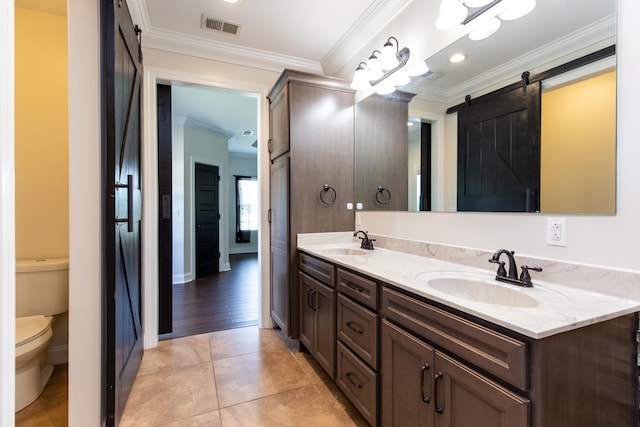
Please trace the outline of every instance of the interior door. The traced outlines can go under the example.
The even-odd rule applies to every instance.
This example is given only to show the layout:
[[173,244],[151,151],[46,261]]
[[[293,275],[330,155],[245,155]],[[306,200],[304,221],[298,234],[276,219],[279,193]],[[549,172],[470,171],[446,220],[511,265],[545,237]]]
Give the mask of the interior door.
[[523,212],[534,212],[539,210],[540,168],[540,121],[541,117],[540,96],[540,82],[535,82],[507,91],[470,101],[458,114],[458,211]]
[[142,358],[141,299],[141,207],[140,93],[142,74],[141,52],[138,37],[138,28],[133,25],[126,2],[119,0],[104,0],[102,4],[103,42],[103,110],[105,115],[103,141],[105,159],[103,163],[105,180],[104,227],[105,254],[104,259],[104,327],[105,407],[105,425],[118,425]]
[[158,270],[158,334],[172,333],[172,290],[173,284],[172,255],[173,251],[172,244],[172,131],[171,108],[171,86],[158,84],[157,89],[158,175],[159,208],[158,227],[158,257],[159,261]]
[[218,167],[214,166],[196,163],[195,168],[195,225],[196,279],[219,272],[219,176]]

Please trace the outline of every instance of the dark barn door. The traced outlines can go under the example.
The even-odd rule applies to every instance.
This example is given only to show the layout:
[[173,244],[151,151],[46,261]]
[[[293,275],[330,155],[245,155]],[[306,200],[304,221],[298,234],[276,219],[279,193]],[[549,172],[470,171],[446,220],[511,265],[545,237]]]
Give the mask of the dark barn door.
[[218,167],[214,166],[195,163],[195,218],[196,228],[195,232],[196,270],[196,278],[219,272],[219,176]]
[[540,164],[540,81],[519,87],[500,94],[492,94],[469,102],[458,113],[458,211],[523,212],[534,212],[539,210]]
[[141,137],[140,100],[142,69],[139,41],[125,1],[103,0],[102,4],[103,104],[104,123],[103,160],[105,183],[104,214],[104,311],[103,315],[104,363],[104,414],[106,426],[118,425],[141,361],[143,351],[141,321],[141,170],[140,141]]

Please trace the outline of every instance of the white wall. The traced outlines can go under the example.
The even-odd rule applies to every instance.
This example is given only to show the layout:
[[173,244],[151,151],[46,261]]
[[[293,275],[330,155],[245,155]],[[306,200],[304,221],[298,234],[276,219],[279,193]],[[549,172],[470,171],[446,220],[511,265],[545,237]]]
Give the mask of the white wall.
[[68,422],[71,427],[100,426],[101,402],[101,362],[102,358],[101,321],[101,264],[102,246],[100,234],[101,224],[101,156],[100,129],[101,125],[99,55],[100,51],[98,2],[89,2],[85,0],[68,0],[69,86],[69,219],[70,223],[69,248],[70,267],[69,276],[69,321]]
[[251,253],[258,252],[258,231],[250,231],[250,242],[246,243],[237,243],[235,238],[236,222],[236,205],[235,182],[234,176],[248,176],[257,177],[257,156],[243,155],[238,155],[230,154],[229,159],[229,201],[228,206],[229,228],[229,254],[246,253]]
[[640,16],[640,2],[633,0],[618,0],[618,14],[617,157],[617,214],[613,216],[567,216],[568,247],[546,246],[545,240],[546,215],[536,214],[436,213],[408,213],[358,212],[359,227],[380,234],[482,249],[489,251],[504,247],[525,255],[631,270],[640,271],[640,198],[637,193],[640,182],[640,145],[637,141],[637,101],[640,97],[640,87],[637,83],[637,74],[640,70],[640,51],[637,47],[637,42],[640,38],[640,28],[635,21],[635,17]]
[[172,121],[172,231],[172,283],[184,283],[189,281],[185,279],[186,272],[190,271],[190,265],[185,258],[185,211],[184,176],[185,172],[184,155],[184,123]]

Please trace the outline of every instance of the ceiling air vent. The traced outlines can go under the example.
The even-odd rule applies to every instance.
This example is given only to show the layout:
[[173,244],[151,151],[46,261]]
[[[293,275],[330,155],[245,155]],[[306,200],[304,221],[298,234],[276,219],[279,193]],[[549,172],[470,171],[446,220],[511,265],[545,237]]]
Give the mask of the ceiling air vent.
[[202,14],[202,28],[220,32],[236,36],[239,33],[241,26],[240,24],[232,22],[216,17],[210,15]]

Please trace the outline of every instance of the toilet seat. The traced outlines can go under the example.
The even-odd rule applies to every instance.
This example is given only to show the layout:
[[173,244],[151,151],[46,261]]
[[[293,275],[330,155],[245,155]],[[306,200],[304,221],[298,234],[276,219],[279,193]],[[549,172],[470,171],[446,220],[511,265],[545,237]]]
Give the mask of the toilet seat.
[[50,317],[46,317],[43,315],[36,315],[34,316],[20,317],[16,318],[16,333],[15,344],[16,348],[24,345],[39,338],[49,330],[50,326]]

